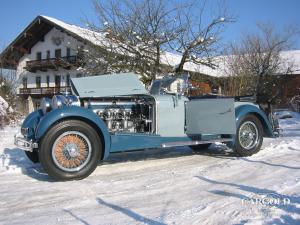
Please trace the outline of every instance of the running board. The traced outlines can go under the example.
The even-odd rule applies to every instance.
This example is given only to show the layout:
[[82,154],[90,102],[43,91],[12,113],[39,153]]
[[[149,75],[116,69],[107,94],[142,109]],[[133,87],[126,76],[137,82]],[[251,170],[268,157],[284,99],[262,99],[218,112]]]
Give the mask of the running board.
[[162,146],[164,148],[168,147],[185,146],[195,145],[206,144],[210,144],[216,142],[229,142],[234,140],[231,138],[223,138],[221,139],[217,139],[202,141],[198,140],[196,141],[192,141],[176,142],[171,142],[163,143]]

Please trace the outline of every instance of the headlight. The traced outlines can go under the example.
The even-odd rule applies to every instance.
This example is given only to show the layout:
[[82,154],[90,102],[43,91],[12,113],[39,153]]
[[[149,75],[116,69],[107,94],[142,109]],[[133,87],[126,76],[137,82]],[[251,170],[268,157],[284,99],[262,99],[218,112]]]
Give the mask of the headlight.
[[51,110],[51,100],[49,98],[45,97],[41,100],[40,108],[42,109],[42,110],[44,114],[45,114]]
[[70,105],[76,106],[80,106],[80,102],[77,96],[73,95],[67,95],[69,96],[65,96],[66,100],[67,100],[67,104]]
[[51,105],[53,109],[61,108],[61,107],[65,105],[68,106],[72,105],[79,106],[80,106],[80,102],[78,98],[74,95],[66,95],[68,96],[60,95],[54,95],[52,99],[52,103]]
[[27,137],[29,132],[29,128],[28,127],[24,128],[26,127],[21,127],[21,134],[26,137]]
[[67,100],[65,96],[61,95],[54,95],[52,99],[52,108],[55,109],[60,108],[64,105],[67,104]]

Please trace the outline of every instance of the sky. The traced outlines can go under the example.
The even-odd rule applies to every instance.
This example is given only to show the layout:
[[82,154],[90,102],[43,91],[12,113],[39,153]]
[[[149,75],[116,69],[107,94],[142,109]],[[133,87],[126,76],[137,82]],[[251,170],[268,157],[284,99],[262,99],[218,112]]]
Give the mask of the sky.
[[[0,51],[4,48],[21,33],[24,28],[38,15],[44,15],[56,18],[72,24],[83,25],[84,18],[95,20],[95,15],[91,0],[0,0]],[[282,30],[284,26],[291,24],[300,27],[300,0],[225,0],[229,13],[236,17],[236,23],[230,23],[223,34],[224,42],[229,42],[238,41],[243,33],[256,32],[256,25],[258,22],[274,24],[278,30]],[[296,49],[300,49],[300,36],[293,47]],[[219,0],[209,0],[207,1],[213,4]]]

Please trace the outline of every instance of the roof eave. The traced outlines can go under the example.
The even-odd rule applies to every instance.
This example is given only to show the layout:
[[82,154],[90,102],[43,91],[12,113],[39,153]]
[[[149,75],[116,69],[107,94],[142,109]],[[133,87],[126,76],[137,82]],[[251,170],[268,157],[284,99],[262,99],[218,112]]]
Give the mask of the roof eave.
[[[16,44],[19,41],[23,38],[27,31],[29,33],[30,29],[36,24],[39,23],[44,22],[49,25],[68,34],[74,38],[86,44],[88,43],[92,45],[91,41],[88,40],[81,37],[75,33],[69,30],[65,29],[65,28],[42,16],[38,16],[18,35],[0,54],[0,61],[2,60],[1,66],[4,68],[9,69],[16,69],[18,64],[10,63],[4,59],[9,59],[9,55]],[[17,59],[17,63],[22,56],[20,57],[16,57]],[[36,43],[32,45],[34,46]]]

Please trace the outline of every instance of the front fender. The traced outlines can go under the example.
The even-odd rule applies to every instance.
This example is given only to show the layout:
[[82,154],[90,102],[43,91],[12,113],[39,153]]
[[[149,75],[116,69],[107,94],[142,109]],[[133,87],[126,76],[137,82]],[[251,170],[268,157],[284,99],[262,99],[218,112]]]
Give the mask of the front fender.
[[88,109],[83,108],[76,106],[66,106],[68,107],[64,107],[57,109],[53,110],[45,115],[46,116],[42,117],[39,123],[35,132],[35,136],[37,141],[39,141],[52,125],[59,121],[67,119],[76,119],[88,121],[90,123],[94,125],[98,128],[98,133],[99,131],[102,133],[104,144],[104,160],[108,157],[110,149],[111,143],[110,135],[104,122],[92,111]]
[[27,136],[27,140],[31,140],[35,139],[35,131],[34,131],[43,115],[42,109],[41,111],[40,109],[31,113],[27,116],[23,122],[21,127],[23,128],[27,128],[28,130]]
[[250,114],[255,114],[261,122],[264,129],[265,135],[265,136],[270,137],[275,137],[272,126],[267,116],[266,115],[260,108],[253,104],[249,103],[244,103],[246,104],[239,105],[235,107],[236,123],[238,128],[238,126],[241,120],[245,115]]

